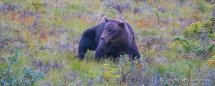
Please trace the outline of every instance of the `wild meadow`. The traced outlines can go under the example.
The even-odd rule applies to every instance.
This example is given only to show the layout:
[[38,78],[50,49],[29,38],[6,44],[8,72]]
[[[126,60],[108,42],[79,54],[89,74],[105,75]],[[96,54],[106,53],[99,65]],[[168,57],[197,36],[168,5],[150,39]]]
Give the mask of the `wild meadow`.
[[[3,86],[84,86],[215,86],[215,4],[214,0],[1,0],[0,3],[0,85]],[[77,56],[78,52],[78,46],[82,33],[87,29],[102,22],[105,15],[108,18],[123,18],[134,28],[136,42],[140,53],[141,53],[141,58],[133,61],[130,61],[127,55],[120,56],[118,60],[114,62],[107,59],[105,59],[99,62],[94,61],[94,51],[89,51],[87,52],[83,61],[79,61]]]

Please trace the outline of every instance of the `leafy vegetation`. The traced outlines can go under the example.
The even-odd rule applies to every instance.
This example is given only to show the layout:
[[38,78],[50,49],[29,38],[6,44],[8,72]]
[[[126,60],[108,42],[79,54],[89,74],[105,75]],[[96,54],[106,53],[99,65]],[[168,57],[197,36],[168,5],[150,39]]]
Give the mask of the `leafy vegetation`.
[[[87,86],[114,86],[118,85],[127,86],[149,86],[153,85],[156,86],[171,85],[178,86],[185,85],[183,86],[200,85],[211,86],[215,85],[215,31],[214,4],[213,0],[117,0],[96,0],[92,1],[86,0],[27,0],[2,0],[0,3],[0,84],[3,86],[13,85],[12,86],[20,85],[29,86],[33,85],[36,86]],[[98,62],[94,61],[94,51],[88,51],[83,61],[79,61],[77,58],[78,44],[83,31],[103,21],[103,16],[107,16],[109,18],[122,18],[129,22],[133,28],[135,33],[136,42],[142,57],[138,60],[130,61],[128,56],[124,55],[114,62],[108,59]]]
[[20,65],[18,60],[18,56],[21,54],[18,50],[14,50],[15,55],[8,58],[5,63],[7,63],[3,65],[5,66],[2,66],[0,76],[0,83],[2,86],[6,86],[8,85],[12,86],[23,85],[28,86],[32,85],[37,81],[41,79],[45,76],[45,72],[44,74],[43,72],[39,70],[35,70],[34,68],[27,67],[23,67],[15,68],[13,68],[18,66],[16,65]]

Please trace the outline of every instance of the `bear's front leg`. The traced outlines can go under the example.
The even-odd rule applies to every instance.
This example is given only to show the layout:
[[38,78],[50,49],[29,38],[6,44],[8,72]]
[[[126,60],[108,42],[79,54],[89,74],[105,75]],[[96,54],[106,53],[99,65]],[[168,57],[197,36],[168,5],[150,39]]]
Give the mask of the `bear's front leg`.
[[106,54],[103,49],[97,49],[95,55],[95,59],[96,61],[100,61],[103,57],[105,57]]
[[113,49],[114,45],[110,42],[106,43],[102,43],[104,42],[100,40],[99,43],[99,44],[96,50],[95,56],[95,60],[98,61],[105,57],[107,57],[111,56],[110,53],[110,51]]
[[128,54],[131,58],[131,60],[140,59],[141,56],[139,52],[138,53],[138,49],[134,47],[135,48],[127,48],[125,52],[127,53],[125,54]]
[[131,54],[132,60],[139,59],[141,58],[139,57],[141,57],[139,52],[137,51],[135,52],[134,52]]

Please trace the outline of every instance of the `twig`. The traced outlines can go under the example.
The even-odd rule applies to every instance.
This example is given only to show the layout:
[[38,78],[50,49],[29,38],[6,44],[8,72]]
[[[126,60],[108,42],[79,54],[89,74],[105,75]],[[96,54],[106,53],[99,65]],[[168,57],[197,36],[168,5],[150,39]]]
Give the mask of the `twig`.
[[123,82],[125,82],[125,79],[128,74],[132,71],[134,64],[132,61],[131,68],[129,71],[129,72],[126,73],[123,77]]

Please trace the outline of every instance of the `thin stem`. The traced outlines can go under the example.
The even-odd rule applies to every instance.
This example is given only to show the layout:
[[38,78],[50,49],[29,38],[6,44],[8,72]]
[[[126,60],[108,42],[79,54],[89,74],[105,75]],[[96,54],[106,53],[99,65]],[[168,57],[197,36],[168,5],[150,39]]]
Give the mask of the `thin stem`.
[[132,71],[134,64],[132,61],[131,68],[129,71],[129,72],[126,73],[123,77],[123,81],[124,83],[126,79],[125,79],[128,74]]

